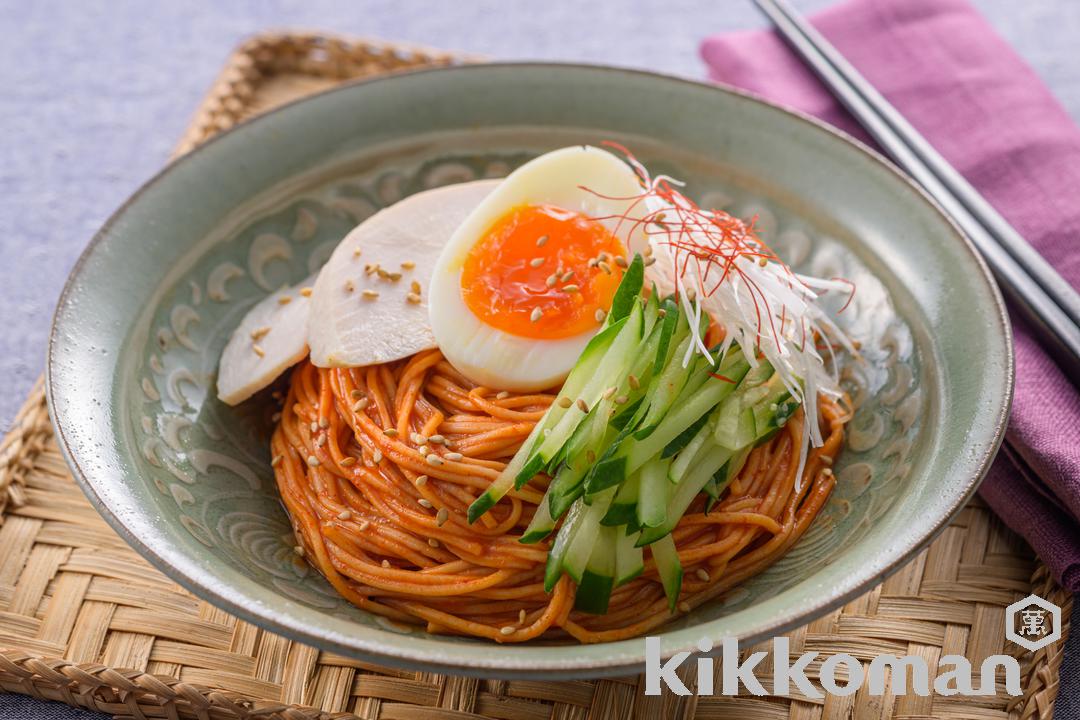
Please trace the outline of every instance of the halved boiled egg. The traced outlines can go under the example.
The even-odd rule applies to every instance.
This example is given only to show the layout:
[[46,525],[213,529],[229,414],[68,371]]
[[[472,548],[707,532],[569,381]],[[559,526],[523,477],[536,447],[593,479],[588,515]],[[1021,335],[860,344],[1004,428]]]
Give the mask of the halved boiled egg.
[[483,199],[454,232],[435,265],[428,299],[431,328],[442,352],[455,367],[473,381],[492,388],[527,392],[553,387],[564,379],[591,337],[599,330],[620,281],[629,246],[643,246],[643,237],[629,237],[635,223],[624,219],[643,190],[636,174],[626,163],[605,150],[587,146],[576,146],[547,153],[520,167]]

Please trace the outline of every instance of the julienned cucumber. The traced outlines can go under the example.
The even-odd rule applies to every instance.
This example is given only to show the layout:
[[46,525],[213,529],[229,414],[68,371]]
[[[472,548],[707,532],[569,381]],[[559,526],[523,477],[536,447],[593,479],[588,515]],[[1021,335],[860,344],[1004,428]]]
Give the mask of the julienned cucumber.
[[663,588],[668,601],[669,611],[675,611],[682,583],[683,571],[675,545],[670,535],[666,535],[650,546],[652,553]]

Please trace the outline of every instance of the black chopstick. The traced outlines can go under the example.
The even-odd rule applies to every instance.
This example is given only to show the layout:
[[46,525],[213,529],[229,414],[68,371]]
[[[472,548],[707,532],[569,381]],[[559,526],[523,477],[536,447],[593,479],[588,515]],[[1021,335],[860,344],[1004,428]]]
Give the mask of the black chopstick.
[[1013,305],[1038,332],[1045,347],[1074,382],[1080,381],[1080,296],[932,147],[821,35],[782,0],[753,0],[773,22],[781,35],[880,146],[928,192],[966,233],[985,260]]

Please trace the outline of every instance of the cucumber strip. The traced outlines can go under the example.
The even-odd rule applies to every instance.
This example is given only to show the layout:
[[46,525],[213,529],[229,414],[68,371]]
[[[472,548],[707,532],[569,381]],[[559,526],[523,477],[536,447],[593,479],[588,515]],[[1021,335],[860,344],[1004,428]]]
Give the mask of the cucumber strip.
[[670,492],[670,484],[667,480],[668,470],[671,464],[670,460],[655,458],[643,465],[640,471],[640,487],[636,515],[639,524],[644,527],[656,527],[665,523],[667,515],[668,503]]
[[554,529],[555,521],[550,512],[550,501],[547,492],[536,509],[532,519],[524,532],[518,541],[523,544],[534,544],[546,538]]
[[703,489],[710,498],[710,503],[707,507],[706,512],[711,508],[711,503],[719,499],[720,494],[723,490],[738,474],[742,469],[753,447],[745,447],[735,453],[713,476]]
[[683,431],[664,447],[660,456],[665,458],[686,452],[695,452],[704,441],[704,432],[711,431],[710,427],[707,431],[705,427],[709,421],[711,413],[707,412]]
[[670,535],[666,535],[650,545],[653,557],[668,601],[669,611],[674,611],[677,605],[682,583],[683,571],[675,545]]
[[526,463],[527,455],[526,448],[530,447],[541,434],[541,423],[537,423],[519,451],[513,457],[501,473],[484,492],[469,507],[467,513],[467,521],[471,524],[493,507],[509,490],[515,486],[515,479]]
[[601,526],[576,592],[575,599],[575,609],[592,614],[603,614],[607,613],[611,592],[615,583],[617,543],[617,528]]
[[562,574],[562,561],[585,514],[585,506],[581,503],[574,503],[570,508],[564,521],[549,552],[545,568],[544,579],[544,586],[545,592],[551,592]]
[[583,464],[577,468],[567,465],[562,466],[551,483],[545,496],[547,498],[548,512],[554,518],[560,517],[581,494],[583,490],[583,481],[589,469]]
[[729,460],[733,453],[730,449],[713,445],[676,486],[667,508],[667,517],[664,523],[655,527],[647,527],[642,530],[638,543],[642,545],[648,545],[669,534],[686,511],[692,501],[711,479],[716,472]]
[[639,576],[644,570],[643,549],[636,546],[637,533],[627,533],[623,527],[617,527],[616,531],[615,548],[615,587],[619,587]]
[[600,521],[605,514],[614,495],[614,490],[609,490],[601,496],[595,499],[591,505],[586,505],[579,499],[574,505],[580,504],[583,508],[580,521],[573,538],[562,559],[562,569],[576,582],[580,584],[587,563],[596,545],[602,528]]
[[699,422],[689,428],[683,434],[696,427],[697,431],[678,455],[673,460],[668,475],[670,482],[675,483],[680,481],[694,461],[703,450],[707,442],[712,438],[713,430],[710,420],[711,414],[703,416],[704,422]]
[[613,298],[611,307],[608,313],[607,321],[609,325],[614,323],[628,316],[641,294],[644,280],[644,262],[641,254],[636,254],[625,271]]
[[607,513],[600,522],[605,525],[620,526],[628,522],[635,514],[639,496],[640,480],[640,473],[635,473],[620,485],[616,495]]
[[[653,374],[659,374],[669,359],[668,355],[672,340],[675,335],[681,313],[680,306],[669,296],[662,301],[661,307],[665,312],[662,324],[657,351],[654,361]],[[682,341],[680,336],[675,343]],[[685,325],[687,332],[690,326]]]
[[693,369],[693,363],[684,368],[680,361],[692,341],[688,333],[676,347],[671,360],[653,380],[648,391],[649,405],[639,427],[634,433],[634,438],[640,440],[646,438],[653,432],[672,404],[686,382]]

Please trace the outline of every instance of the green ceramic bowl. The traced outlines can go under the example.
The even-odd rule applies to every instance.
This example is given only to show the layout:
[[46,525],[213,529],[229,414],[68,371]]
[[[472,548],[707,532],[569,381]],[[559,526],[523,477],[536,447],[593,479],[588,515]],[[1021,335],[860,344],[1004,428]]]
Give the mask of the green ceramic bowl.
[[854,279],[859,288],[841,323],[864,344],[865,362],[845,365],[843,379],[858,404],[834,495],[810,532],[778,564],[714,604],[699,608],[660,631],[664,655],[693,647],[700,637],[762,639],[802,624],[870,588],[924,546],[971,496],[999,445],[1010,403],[1012,376],[1010,332],[999,293],[968,242],[923,193],[874,153],[810,119],[723,88],[633,71],[568,65],[496,64],[417,72],[345,86],[251,120],[171,164],[112,217],[79,260],[56,311],[48,359],[48,396],[60,444],[87,495],[118,532],[151,562],[192,592],[254,623],[328,650],[389,664],[484,676],[583,677],[639,672],[645,652],[642,639],[586,646],[510,645],[429,635],[364,613],[345,602],[291,551],[294,542],[268,468],[269,404],[264,397],[231,409],[215,400],[214,371],[223,344],[248,307],[280,284],[297,282],[319,267],[345,232],[377,209],[423,188],[502,174],[539,153],[568,144],[616,140],[628,146],[653,170],[685,178],[700,202],[758,218],[760,232],[799,270]]

